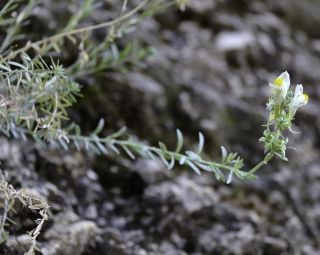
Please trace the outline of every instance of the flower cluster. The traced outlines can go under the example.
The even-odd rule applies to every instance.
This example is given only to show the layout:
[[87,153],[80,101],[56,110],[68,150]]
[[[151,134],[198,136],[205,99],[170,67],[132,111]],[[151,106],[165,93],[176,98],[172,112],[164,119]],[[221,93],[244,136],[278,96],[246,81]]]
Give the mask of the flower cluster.
[[287,160],[286,155],[285,157],[286,146],[288,139],[283,136],[282,132],[287,129],[291,130],[291,124],[294,116],[298,109],[308,103],[308,95],[303,93],[303,86],[300,84],[296,85],[295,91],[290,90],[290,77],[288,72],[284,72],[273,81],[274,82],[269,84],[271,88],[272,94],[268,103],[267,104],[267,110],[270,112],[267,128],[264,132],[263,137],[259,140],[264,143],[265,147],[265,153],[270,153],[270,154],[279,156],[282,160]]

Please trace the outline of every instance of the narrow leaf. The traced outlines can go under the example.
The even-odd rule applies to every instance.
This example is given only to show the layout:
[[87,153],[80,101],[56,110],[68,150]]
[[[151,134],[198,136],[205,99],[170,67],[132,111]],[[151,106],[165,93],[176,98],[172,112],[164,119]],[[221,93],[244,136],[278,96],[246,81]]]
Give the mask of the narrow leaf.
[[107,151],[106,146],[99,142],[96,143],[99,149],[103,154],[107,155],[108,153],[108,149]]
[[109,142],[108,145],[112,151],[113,151],[117,154],[118,154],[119,156],[120,152],[112,142]]
[[199,133],[199,142],[197,152],[198,155],[200,155],[203,150],[204,144],[204,137],[202,133],[200,131]]
[[136,158],[134,154],[127,148],[129,147],[123,146],[122,147],[129,157],[133,160]]
[[114,133],[109,136],[108,135],[108,139],[112,139],[120,137],[126,132],[126,127],[122,127],[122,128],[115,133]]
[[194,160],[201,161],[201,157],[195,153],[191,151],[186,151],[186,155],[188,155],[191,160]]
[[169,168],[169,164],[167,160],[166,160],[162,154],[158,154],[161,159],[166,166],[168,168]]
[[96,135],[100,133],[102,130],[105,124],[105,123],[104,119],[100,119],[98,124],[96,128],[93,132],[93,134],[97,134]]
[[231,183],[233,176],[234,169],[233,168],[230,172],[230,173],[227,179],[226,183],[229,184]]
[[177,138],[177,143],[176,147],[175,152],[178,153],[180,152],[183,146],[183,136],[180,130],[178,129],[176,130]]
[[225,147],[223,146],[221,146],[222,161],[222,162],[226,162],[225,161],[227,157],[227,151]]
[[224,175],[219,168],[213,168],[215,175],[215,176],[218,181],[222,180],[221,181],[225,182],[225,177]]
[[171,160],[169,165],[168,166],[169,171],[170,170],[174,167],[175,163],[175,161],[174,157],[171,156]]
[[60,144],[63,148],[66,152],[68,149],[68,147],[66,143],[63,139],[58,139],[58,140]]
[[166,152],[167,150],[167,148],[165,144],[161,142],[158,143],[160,148],[163,152]]
[[187,166],[188,164],[196,174],[201,175],[201,172],[198,167],[191,162],[192,161],[187,160],[186,162]]
[[209,172],[213,172],[213,169],[211,167],[201,163],[195,162],[196,165],[201,169]]
[[185,165],[184,164],[187,158],[186,156],[182,156],[179,161],[180,166],[181,165]]
[[147,150],[146,153],[149,158],[153,160],[155,159],[155,157],[151,151]]

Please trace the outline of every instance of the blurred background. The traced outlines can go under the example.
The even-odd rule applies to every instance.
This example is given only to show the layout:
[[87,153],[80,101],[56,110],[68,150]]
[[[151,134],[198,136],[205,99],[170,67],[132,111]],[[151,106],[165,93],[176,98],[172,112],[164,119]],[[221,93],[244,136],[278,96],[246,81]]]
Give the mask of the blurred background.
[[[140,20],[135,29],[118,40],[116,44],[123,48],[130,42],[148,52],[142,60],[130,59],[119,65],[113,65],[98,74],[90,73],[77,79],[83,86],[83,96],[71,111],[71,116],[87,133],[94,130],[100,118],[105,118],[107,125],[105,135],[125,125],[131,134],[152,145],[160,141],[174,149],[176,127],[183,131],[190,149],[196,144],[199,130],[206,138],[205,153],[218,160],[222,144],[230,151],[237,151],[244,158],[247,169],[263,159],[263,146],[258,143],[268,117],[265,107],[270,91],[268,84],[286,69],[290,73],[292,84],[303,83],[310,102],[297,113],[293,129],[297,134],[289,133],[289,146],[296,148],[287,150],[288,163],[276,159],[258,173],[259,179],[255,181],[235,181],[229,185],[219,182],[209,172],[197,177],[190,169],[180,168],[168,171],[161,162],[143,159],[129,160],[124,156],[96,156],[90,153],[71,151],[41,150],[35,144],[0,138],[0,166],[9,173],[9,181],[16,187],[23,187],[46,197],[51,208],[50,218],[39,239],[39,254],[135,254],[139,255],[148,254],[282,255],[319,254],[320,236],[319,102],[320,58],[320,2],[316,0],[190,0],[184,13],[173,6],[153,16]],[[24,30],[32,40],[53,34],[62,28],[72,13],[76,12],[81,4],[81,0],[55,1],[43,0],[32,12],[30,23]],[[10,227],[11,235],[7,243],[0,248],[2,254],[21,254],[25,245],[25,232],[33,228],[38,214],[25,209],[14,217],[15,224]],[[80,25],[96,24],[117,17],[123,4],[118,0],[99,1],[94,10]],[[55,57],[66,66],[71,65],[80,51],[67,43],[62,52]],[[97,30],[88,35],[92,43],[101,42],[106,30]],[[133,0],[128,3],[129,11],[140,2]]]

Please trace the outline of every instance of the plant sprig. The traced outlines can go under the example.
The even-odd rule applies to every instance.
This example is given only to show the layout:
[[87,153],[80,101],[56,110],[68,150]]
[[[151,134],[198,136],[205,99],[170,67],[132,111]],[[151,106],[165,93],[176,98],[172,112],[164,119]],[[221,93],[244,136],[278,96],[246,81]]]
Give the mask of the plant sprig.
[[[168,169],[172,169],[176,163],[190,167],[196,174],[200,174],[201,170],[211,172],[213,172],[217,180],[225,181],[227,184],[231,183],[233,176],[237,176],[240,180],[251,179],[256,179],[255,173],[261,168],[266,165],[276,156],[287,162],[286,151],[288,138],[283,135],[284,131],[291,130],[292,123],[294,116],[298,109],[308,103],[308,96],[303,93],[303,87],[301,84],[297,85],[294,92],[290,90],[290,78],[288,73],[284,72],[269,85],[271,88],[271,94],[267,106],[269,113],[269,119],[262,137],[258,140],[264,144],[264,151],[265,155],[262,161],[246,172],[243,169],[244,165],[243,160],[237,153],[227,153],[226,147],[221,146],[221,150],[222,158],[221,162],[217,162],[205,159],[201,156],[204,144],[204,137],[200,132],[198,146],[196,151],[187,150],[183,154],[182,150],[184,141],[181,131],[177,129],[177,143],[175,151],[169,150],[165,144],[160,141],[158,146],[148,146],[129,137],[128,139],[121,139],[125,133],[124,128],[112,135],[102,138],[97,135],[103,130],[104,120],[100,121],[95,131],[89,136],[85,136],[81,135],[80,128],[74,125],[66,133],[67,141],[74,143],[78,150],[85,149],[100,153],[108,154],[109,151],[120,154],[118,147],[122,148],[130,158],[134,159],[136,154],[143,157],[153,158],[156,156],[161,159]],[[66,141],[59,141],[63,148],[67,149]],[[227,178],[222,172],[227,170],[228,174]],[[76,131],[72,135],[72,129]]]
[[[221,162],[217,162],[205,159],[202,154],[205,139],[203,135],[199,132],[199,142],[196,151],[189,150],[182,152],[184,141],[181,131],[177,129],[177,144],[174,151],[168,149],[164,143],[159,142],[158,146],[150,146],[136,140],[131,137],[127,138],[126,129],[124,128],[109,136],[105,137],[98,136],[104,128],[104,120],[100,121],[96,129],[88,136],[82,135],[80,127],[74,124],[70,125],[69,127],[63,128],[60,121],[55,121],[56,116],[59,119],[63,115],[57,115],[56,109],[61,109],[51,102],[57,102],[57,98],[66,95],[63,93],[55,93],[55,100],[46,100],[52,113],[44,111],[47,116],[45,124],[38,125],[42,122],[36,118],[37,114],[33,115],[35,125],[21,125],[21,121],[17,118],[6,120],[6,130],[0,129],[4,133],[9,136],[12,135],[16,137],[20,136],[25,139],[27,136],[31,136],[37,141],[46,140],[52,145],[67,150],[72,143],[79,150],[83,150],[91,151],[97,154],[108,154],[112,153],[119,154],[121,148],[130,158],[135,159],[136,155],[152,159],[156,157],[161,159],[168,169],[174,168],[176,164],[187,166],[197,174],[205,171],[214,173],[217,180],[223,181],[229,184],[235,176],[242,180],[247,179],[256,179],[254,173],[269,162],[274,156],[278,156],[281,160],[288,160],[285,155],[288,138],[284,137],[283,132],[291,127],[291,123],[294,115],[298,108],[307,103],[305,95],[301,93],[300,84],[294,93],[286,91],[285,96],[278,94],[283,92],[279,89],[272,86],[272,91],[267,108],[270,113],[270,117],[262,138],[259,141],[264,143],[265,149],[265,157],[261,162],[248,171],[243,170],[244,165],[243,160],[237,153],[227,153],[227,151],[222,145],[221,150],[222,157]],[[73,104],[74,100],[70,103],[66,104],[67,107]],[[22,113],[22,120],[27,119]],[[31,109],[38,109],[34,105]],[[229,173],[225,176],[223,172]],[[59,84],[53,85],[59,87]],[[66,120],[69,117],[65,115]],[[302,101],[301,97],[306,101]],[[63,114],[67,114],[65,110]]]
[[62,127],[62,122],[68,119],[67,108],[73,105],[76,101],[76,96],[80,95],[80,85],[66,76],[64,68],[60,65],[56,64],[52,61],[48,66],[45,61],[40,58],[38,61],[32,60],[25,54],[22,57],[23,63],[10,61],[4,64],[0,64],[0,79],[1,83],[0,108],[0,130],[5,133],[10,132],[13,126],[25,127],[36,135],[47,140],[55,139],[63,134]]

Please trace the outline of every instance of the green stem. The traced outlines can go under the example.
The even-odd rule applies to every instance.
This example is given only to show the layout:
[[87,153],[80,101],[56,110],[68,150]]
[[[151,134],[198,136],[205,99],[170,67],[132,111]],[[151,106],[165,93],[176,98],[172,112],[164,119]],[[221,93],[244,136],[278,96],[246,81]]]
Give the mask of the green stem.
[[[230,171],[234,170],[233,169],[233,167],[223,164],[215,162],[204,160],[200,158],[199,159],[195,159],[187,155],[176,152],[170,151],[164,151],[160,148],[146,145],[138,142],[136,142],[125,140],[124,140],[111,139],[107,137],[99,141],[105,143],[110,142],[115,145],[126,146],[132,148],[132,149],[141,148],[141,146],[147,147],[147,149],[151,152],[158,154],[164,154],[165,157],[166,155],[166,159],[174,158],[177,162],[178,161],[183,157],[192,162],[196,162],[210,167],[213,167]],[[92,137],[82,136],[69,135],[68,138],[71,140],[86,140],[92,142],[96,142],[96,139]]]
[[[146,147],[148,151],[152,152],[158,155],[163,155],[165,159],[169,160],[173,159],[178,162],[184,157],[187,160],[191,162],[196,163],[202,164],[211,168],[216,168],[225,170],[230,172],[234,170],[233,166],[228,165],[211,161],[204,160],[200,157],[196,159],[190,156],[177,152],[170,151],[168,150],[164,150],[160,148],[152,146],[148,146],[142,143],[132,141],[128,140],[118,140],[117,137],[123,135],[120,133],[116,136],[110,136],[103,138],[99,138],[98,142],[105,143],[110,143],[114,145],[124,146],[129,147],[135,151],[140,151],[142,147]],[[243,179],[245,179],[252,175],[258,170],[269,162],[273,157],[275,153],[271,151],[265,155],[264,159],[243,176]],[[90,136],[72,135],[68,135],[68,140],[78,141],[82,141],[97,142],[97,138]],[[21,131],[30,135],[33,135],[33,131],[29,130],[22,129]]]
[[263,166],[267,164],[268,164],[269,161],[273,158],[274,154],[273,152],[269,152],[268,155],[267,153],[263,160],[254,167],[244,176],[245,178],[253,174]]

